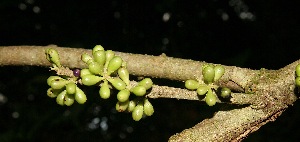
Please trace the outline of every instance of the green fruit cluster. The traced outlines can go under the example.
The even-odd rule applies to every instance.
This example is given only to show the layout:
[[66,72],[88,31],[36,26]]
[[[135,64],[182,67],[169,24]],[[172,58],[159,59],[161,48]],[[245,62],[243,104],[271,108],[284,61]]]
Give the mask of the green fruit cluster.
[[[215,65],[207,64],[202,66],[202,70],[203,80],[205,84],[203,84],[198,81],[190,79],[185,81],[185,87],[190,90],[196,90],[197,94],[201,96],[204,95],[205,95],[205,101],[207,104],[207,105],[211,106],[215,105],[217,99],[216,90],[215,92],[216,88],[215,85],[213,83],[217,81],[222,77],[225,72],[225,68],[224,67],[220,65]],[[230,89],[226,88],[222,88],[221,91],[220,96],[224,98],[229,97],[231,93]]]
[[295,81],[297,87],[300,87],[300,64],[298,64],[295,69],[296,78]]

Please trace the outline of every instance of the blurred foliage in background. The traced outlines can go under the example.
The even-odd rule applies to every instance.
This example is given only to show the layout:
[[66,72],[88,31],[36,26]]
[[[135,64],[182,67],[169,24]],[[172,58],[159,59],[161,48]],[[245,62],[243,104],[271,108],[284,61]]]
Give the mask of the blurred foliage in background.
[[[201,1],[191,0],[132,1],[116,0],[106,1],[92,0],[88,1],[70,0],[59,1],[41,0],[1,0],[0,5],[0,46],[17,45],[46,45],[53,44],[77,48],[91,48],[100,43],[107,49],[125,52],[158,55],[165,52],[167,56],[204,61],[257,69],[263,68],[272,69],[278,69],[298,59],[300,51],[300,41],[299,12],[296,4],[292,1],[226,0],[205,0]],[[121,141],[166,141],[170,136],[194,125],[206,118],[212,117],[215,111],[230,109],[227,105],[218,104],[213,107],[209,107],[202,103],[195,101],[164,99],[151,100],[155,109],[154,115],[138,122],[133,121],[130,114],[117,113],[114,109],[116,99],[103,100],[99,97],[97,88],[83,88],[89,98],[85,105],[76,104],[70,107],[62,107],[56,104],[55,100],[47,97],[46,92],[48,88],[46,81],[47,77],[51,75],[48,68],[34,67],[14,67],[6,66],[0,68],[0,141]],[[250,136],[244,141],[295,141],[300,130],[298,126],[300,108],[298,101],[294,106],[287,110],[276,122],[268,124]],[[170,83],[166,80],[154,80],[154,83],[180,86],[183,82],[174,82]]]

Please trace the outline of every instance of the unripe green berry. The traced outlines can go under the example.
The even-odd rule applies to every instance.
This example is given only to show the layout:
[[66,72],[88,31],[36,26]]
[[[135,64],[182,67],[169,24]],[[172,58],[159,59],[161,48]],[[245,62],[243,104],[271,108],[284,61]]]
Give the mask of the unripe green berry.
[[68,106],[71,106],[74,102],[75,101],[74,94],[68,94],[68,92],[65,96],[64,100],[64,104]]
[[215,73],[214,80],[215,81],[219,80],[223,75],[225,72],[225,68],[224,67],[220,65],[216,65],[214,68]]
[[118,69],[118,74],[119,76],[124,82],[127,86],[130,84],[129,75],[129,73],[127,69],[122,67]]
[[143,86],[147,89],[146,90],[150,89],[152,87],[153,83],[151,79],[149,78],[145,78],[139,82],[138,85]]
[[136,95],[137,96],[144,96],[146,93],[146,88],[143,86],[138,85],[134,87],[130,90],[130,91]]
[[133,120],[138,121],[143,117],[143,105],[139,103],[133,110],[132,112],[132,116]]
[[82,76],[82,79],[81,80],[84,85],[89,86],[94,85],[104,79],[102,78],[104,77],[100,77],[95,75],[90,74],[88,75]]
[[88,64],[90,60],[93,60],[91,56],[86,53],[84,53],[81,55],[81,59],[84,63]]
[[107,69],[107,74],[109,75],[117,70],[121,67],[123,61],[121,57],[117,56],[114,56],[109,62]]
[[66,94],[67,94],[66,90],[63,91],[59,94],[58,95],[56,99],[57,104],[61,105],[62,107],[64,104],[64,99]]
[[51,81],[50,86],[52,87],[50,88],[57,89],[62,89],[64,86],[65,88],[65,86],[68,82],[69,81],[62,79],[58,79],[60,80],[55,80]]
[[226,98],[228,98],[230,96],[231,92],[231,90],[229,88],[225,87],[221,89],[221,97]]
[[90,69],[82,69],[80,72],[80,77],[84,77],[82,76],[93,74],[88,70]]
[[94,61],[92,63],[91,61],[88,65],[89,71],[94,74],[101,75],[103,74],[103,65],[101,65],[98,63]]
[[129,103],[128,99],[127,101],[123,102],[118,101],[116,105],[116,109],[118,112],[122,112],[126,111],[127,107],[128,108]]
[[295,81],[296,85],[296,86],[300,87],[300,77],[296,77]]
[[199,95],[203,95],[207,93],[209,89],[210,88],[206,85],[200,85],[197,89],[197,94]]
[[203,68],[202,72],[203,78],[205,83],[209,84],[213,82],[215,76],[215,72],[213,66],[209,65],[207,66],[204,68]]
[[47,91],[47,96],[50,96],[48,97],[54,98],[58,96],[58,94],[62,92],[62,90],[61,89],[57,90],[52,89],[54,88],[49,88]]
[[144,114],[148,116],[150,116],[154,113],[154,109],[152,105],[148,100],[149,99],[145,99],[144,104]]
[[106,68],[109,62],[115,55],[115,53],[111,50],[107,50],[106,52],[105,50],[106,56],[106,64],[105,62],[106,66]]
[[104,49],[101,45],[97,45],[93,48],[92,53],[93,53],[97,51],[104,51]]
[[299,63],[296,67],[296,76],[299,77],[300,75],[300,65]]
[[192,80],[186,80],[185,85],[186,88],[192,90],[194,90],[198,88],[200,84],[199,83],[198,81]]
[[113,86],[118,90],[122,90],[126,88],[126,84],[118,77],[113,77],[115,78],[109,78],[107,79],[112,85]]
[[105,81],[100,88],[99,93],[101,98],[106,99],[108,99],[110,96],[110,91],[107,81]]
[[75,100],[80,104],[84,104],[86,102],[87,98],[85,94],[80,88],[76,87]]
[[66,87],[67,94],[75,94],[76,90],[76,84],[73,82],[71,82],[67,84]]
[[216,104],[216,97],[214,93],[213,93],[211,89],[209,89],[207,93],[205,98],[205,102],[206,102],[208,106],[212,106]]
[[95,61],[101,65],[103,65],[104,66],[106,59],[105,51],[103,50],[98,50],[100,51],[93,52],[93,57]]
[[46,49],[46,55],[49,62],[50,59],[50,62],[54,63],[57,67],[61,67],[59,56],[58,52],[54,49],[50,48],[51,49]]
[[51,76],[47,79],[47,83],[50,87],[51,86],[51,82],[54,80],[59,80],[64,79],[58,76]]
[[128,101],[130,95],[130,91],[126,89],[119,91],[117,95],[117,97],[118,101],[123,102]]
[[136,106],[136,102],[132,100],[130,101],[129,102],[127,110],[128,112],[132,112]]

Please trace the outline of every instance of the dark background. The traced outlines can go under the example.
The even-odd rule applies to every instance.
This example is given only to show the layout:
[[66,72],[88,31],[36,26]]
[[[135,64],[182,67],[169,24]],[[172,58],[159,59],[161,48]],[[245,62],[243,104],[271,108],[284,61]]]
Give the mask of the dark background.
[[[204,0],[200,1],[194,0],[185,1],[178,0],[145,1],[111,0],[106,1],[94,0],[87,1],[73,0],[56,1],[50,0],[0,0],[0,46],[17,45],[46,45],[53,44],[77,48],[91,48],[100,43],[104,48],[118,51],[145,54],[158,55],[165,53],[169,56],[224,64],[257,69],[263,68],[272,69],[278,69],[299,59],[300,47],[299,6],[293,1],[269,0],[265,1],[255,0]],[[50,99],[46,95],[47,86],[46,81],[47,77],[51,75],[47,68],[25,66],[21,67],[6,66],[0,68],[0,141],[131,141],[166,141],[170,136],[194,125],[206,118],[212,117],[214,112],[229,107],[221,104],[211,107],[199,102],[170,99],[163,99],[149,100],[153,103],[155,110],[154,115],[134,123],[130,114],[114,112],[115,99],[103,100],[99,99],[97,88],[88,89],[83,87],[88,97],[88,102],[84,105],[75,104],[70,107],[62,107],[57,105],[54,99]],[[300,130],[298,126],[299,119],[300,105],[298,101],[273,123],[269,123],[256,132],[250,135],[245,141],[296,141]],[[163,80],[154,80],[158,82],[170,85],[178,85],[178,82],[170,82]]]

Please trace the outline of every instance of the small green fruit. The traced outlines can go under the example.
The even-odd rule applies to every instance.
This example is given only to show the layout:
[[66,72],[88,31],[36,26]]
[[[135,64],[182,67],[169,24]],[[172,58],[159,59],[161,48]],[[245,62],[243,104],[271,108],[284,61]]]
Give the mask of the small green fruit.
[[88,70],[90,69],[82,69],[80,72],[80,77],[84,77],[82,76],[93,74]]
[[130,84],[129,75],[129,73],[127,69],[125,68],[119,68],[118,70],[118,74],[119,76],[124,82],[127,86]]
[[52,88],[56,90],[58,89],[62,89],[64,86],[65,88],[65,86],[68,82],[69,81],[62,79],[58,79],[60,80],[55,80],[51,81],[50,85],[51,87]]
[[49,88],[47,91],[47,96],[50,96],[48,97],[54,98],[58,96],[58,94],[59,94],[63,91],[61,89],[57,90],[52,89],[54,88]]
[[298,78],[300,75],[300,65],[299,63],[296,67],[296,74]]
[[216,97],[214,93],[213,93],[211,89],[209,89],[207,93],[205,99],[205,103],[206,101],[207,105],[212,106],[216,104]]
[[67,94],[75,94],[76,90],[76,84],[73,82],[71,82],[67,84],[66,87]]
[[93,53],[97,51],[104,51],[104,49],[101,45],[97,45],[93,48],[92,53]]
[[107,80],[118,90],[122,90],[126,88],[126,84],[118,77],[113,77],[115,78],[108,78]]
[[58,52],[54,49],[50,48],[51,49],[46,49],[46,55],[49,62],[50,59],[50,62],[54,63],[57,67],[61,67],[59,56]]
[[202,73],[204,80],[205,83],[209,84],[213,82],[215,75],[214,67],[210,65],[206,66],[204,69],[203,67]]
[[143,114],[143,105],[139,103],[133,110],[132,112],[132,116],[133,120],[138,121],[142,118]]
[[188,89],[193,90],[197,89],[199,86],[200,85],[198,81],[192,80],[187,80],[185,83],[185,87]]
[[80,88],[76,87],[75,100],[80,104],[84,104],[86,102],[87,98],[85,94]]
[[106,99],[108,99],[110,96],[110,91],[107,81],[105,81],[100,88],[99,93],[101,98]]
[[224,67],[220,65],[216,65],[214,68],[215,73],[214,80],[215,81],[219,80],[223,75],[225,72],[225,68]]
[[128,108],[129,103],[128,99],[127,101],[123,102],[118,101],[116,105],[116,109],[118,112],[122,112],[126,111],[127,107]]
[[91,56],[86,53],[84,53],[81,55],[81,59],[84,63],[88,64],[89,62],[89,60],[93,60]]
[[121,57],[117,56],[114,56],[109,62],[107,69],[107,74],[109,75],[114,72],[121,67],[123,61]]
[[231,92],[231,90],[229,88],[225,87],[221,89],[221,97],[226,98],[228,98],[230,96]]
[[206,85],[200,85],[197,89],[197,94],[199,95],[203,95],[207,93],[209,89],[210,88]]
[[104,77],[100,77],[95,75],[90,74],[88,75],[82,76],[82,79],[81,80],[84,85],[89,86],[94,85],[104,79],[102,78]]
[[61,105],[62,107],[64,104],[64,99],[67,93],[65,89],[64,91],[63,91],[59,94],[58,95],[56,99],[57,104]]
[[130,91],[126,89],[119,91],[118,95],[117,93],[117,98],[119,102],[123,102],[128,101],[130,95]]
[[132,112],[136,106],[136,102],[132,100],[130,101],[129,102],[127,110],[128,112]]
[[149,99],[145,99],[144,104],[144,114],[148,116],[150,116],[154,113],[154,109],[152,105],[148,100]]
[[106,63],[104,64],[108,65],[109,61],[115,56],[115,54],[112,50],[108,50],[104,53],[106,53]]
[[101,75],[103,74],[103,65],[101,65],[98,63],[94,61],[92,63],[91,61],[88,65],[89,71],[94,74]]
[[68,106],[71,106],[74,102],[75,101],[74,94],[68,94],[68,92],[65,96],[64,100],[64,104]]
[[300,87],[300,77],[296,77],[295,81],[296,85],[296,86]]
[[150,89],[152,87],[153,83],[151,79],[149,78],[145,78],[139,82],[138,85],[143,86],[147,89],[146,90]]
[[134,87],[130,90],[130,91],[136,95],[137,96],[144,96],[146,93],[146,88],[143,86],[138,85]]
[[93,57],[95,61],[101,65],[104,65],[106,58],[105,51],[103,50],[98,50],[100,51],[93,52]]
[[51,86],[51,82],[54,80],[59,80],[64,79],[58,76],[51,76],[47,79],[47,83],[50,87]]

